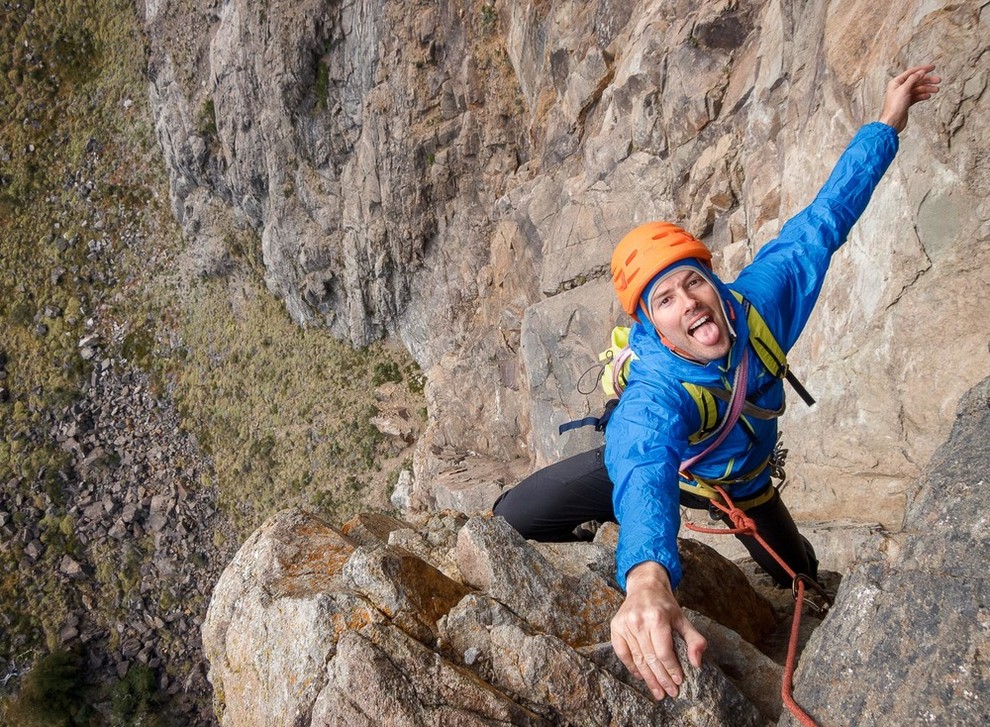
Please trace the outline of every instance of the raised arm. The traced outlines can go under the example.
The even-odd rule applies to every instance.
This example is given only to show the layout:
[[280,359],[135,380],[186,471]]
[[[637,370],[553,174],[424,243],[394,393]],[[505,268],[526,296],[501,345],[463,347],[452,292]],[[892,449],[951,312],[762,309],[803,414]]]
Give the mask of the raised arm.
[[931,98],[938,90],[941,79],[931,74],[933,64],[906,69],[888,83],[878,121],[864,126],[843,153],[826,182],[812,202],[783,226],[777,238],[760,249],[751,265],[742,271],[734,284],[765,316],[778,341],[786,351],[795,343],[810,315],[834,253],[845,241],[853,226],[865,210],[873,192],[896,153],[899,144],[898,133],[906,127],[909,107]]

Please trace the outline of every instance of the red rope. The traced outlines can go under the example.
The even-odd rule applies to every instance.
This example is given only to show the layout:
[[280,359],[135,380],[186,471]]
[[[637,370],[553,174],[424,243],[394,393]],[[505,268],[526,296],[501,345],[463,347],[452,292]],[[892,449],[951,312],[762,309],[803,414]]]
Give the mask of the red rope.
[[807,727],[817,727],[817,723],[797,703],[792,696],[793,684],[793,677],[796,666],[801,614],[804,600],[805,588],[804,582],[758,533],[755,523],[743,510],[735,506],[728,494],[721,486],[715,487],[726,503],[711,500],[712,505],[727,515],[735,527],[731,528],[706,528],[685,522],[687,528],[696,532],[712,534],[739,534],[753,537],[777,562],[792,579],[796,586],[794,611],[781,689],[782,700],[787,708],[801,724]]

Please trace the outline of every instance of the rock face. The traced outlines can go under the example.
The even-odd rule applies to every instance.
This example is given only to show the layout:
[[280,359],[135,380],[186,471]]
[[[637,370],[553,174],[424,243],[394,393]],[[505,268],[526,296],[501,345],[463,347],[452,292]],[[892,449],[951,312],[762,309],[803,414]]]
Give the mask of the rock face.
[[[612,546],[606,531],[600,542],[539,547],[524,540],[500,518],[434,516],[416,526],[378,516],[360,516],[341,532],[300,511],[285,511],[273,517],[246,542],[218,582],[203,630],[204,650],[210,662],[218,715],[222,725],[526,725],[763,725],[776,718],[781,705],[772,699],[781,668],[730,630],[698,614],[695,618],[713,643],[703,668],[691,671],[681,699],[657,703],[631,681],[608,644],[608,622],[621,599],[612,579]],[[740,608],[723,610],[750,632],[760,627],[747,621],[746,609],[762,599],[749,588]],[[713,550],[693,556],[700,567],[733,568]],[[709,591],[705,600],[714,601],[719,594]],[[732,680],[717,665],[724,662]]]
[[848,723],[855,715],[856,724],[986,724],[990,719],[990,692],[985,658],[990,648],[990,614],[987,603],[990,580],[982,560],[990,541],[985,504],[990,455],[985,438],[990,426],[990,378],[981,383],[961,401],[950,440],[938,450],[924,477],[912,489],[904,533],[885,555],[860,564],[842,583],[836,607],[808,645],[798,675],[797,699],[824,724]]
[[386,334],[403,341],[429,375],[430,430],[420,443],[410,504],[477,511],[527,470],[597,442],[589,432],[556,437],[555,425],[601,407],[590,376],[578,385],[619,316],[606,271],[611,249],[625,231],[652,217],[676,220],[713,246],[717,267],[729,280],[813,194],[855,129],[876,114],[889,73],[912,63],[933,61],[946,82],[938,99],[913,113],[899,156],[834,265],[818,310],[791,359],[819,401],[813,412],[795,404],[784,420],[792,456],[790,505],[801,519],[866,518],[899,527],[909,484],[944,434],[959,395],[990,372],[987,317],[970,315],[988,304],[990,189],[987,176],[986,7],[978,3],[922,2],[633,2],[626,0],[544,3],[365,0],[357,3],[161,0],[144,4],[152,48],[149,74],[157,131],[169,168],[173,208],[189,239],[189,263],[205,275],[222,269],[236,252],[226,241],[253,230],[270,285],[300,323],[323,325],[359,345]]
[[[423,516],[415,525],[383,516],[361,515],[340,531],[296,510],[274,516],[246,542],[217,584],[202,632],[222,725],[589,725],[763,725],[780,718],[779,686],[782,670],[768,628],[779,635],[788,597],[769,604],[731,563],[698,542],[682,541],[682,557],[690,563],[679,599],[707,613],[687,612],[710,643],[702,669],[690,668],[681,698],[655,703],[625,672],[608,643],[608,620],[622,597],[614,586],[614,526],[601,527],[593,543],[539,544],[525,541],[501,519],[447,514]],[[914,485],[905,534],[885,540],[885,551],[859,564],[840,584],[834,608],[807,642],[795,680],[797,702],[821,724],[985,724],[990,716],[986,668],[988,579],[982,564],[989,539],[980,499],[990,462],[984,436],[990,423],[989,378],[962,400],[955,429],[923,478]],[[820,623],[805,614],[804,626]]]

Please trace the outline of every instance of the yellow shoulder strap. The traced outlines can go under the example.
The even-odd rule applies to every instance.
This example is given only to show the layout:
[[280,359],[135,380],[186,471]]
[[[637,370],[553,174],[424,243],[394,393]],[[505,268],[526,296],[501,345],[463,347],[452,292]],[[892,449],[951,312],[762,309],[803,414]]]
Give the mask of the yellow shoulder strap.
[[689,436],[689,443],[693,445],[707,437],[719,424],[718,410],[715,396],[705,388],[696,384],[681,382],[698,408],[701,424],[700,428]]
[[776,378],[784,378],[787,373],[787,364],[786,355],[775,339],[765,321],[756,308],[743,298],[742,293],[732,290],[732,294],[745,308],[750,341],[754,350],[767,370]]
[[606,394],[610,397],[620,396],[626,385],[628,377],[630,363],[635,356],[628,346],[629,334],[629,326],[617,326],[612,329],[609,348],[599,354],[599,360],[605,362],[604,369],[601,380],[601,385]]

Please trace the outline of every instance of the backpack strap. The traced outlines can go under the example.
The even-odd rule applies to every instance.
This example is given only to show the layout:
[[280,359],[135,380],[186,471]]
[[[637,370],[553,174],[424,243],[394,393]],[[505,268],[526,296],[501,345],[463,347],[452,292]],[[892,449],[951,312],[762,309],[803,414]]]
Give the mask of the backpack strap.
[[604,361],[601,383],[603,389],[609,397],[620,397],[626,385],[630,363],[636,356],[628,344],[630,328],[626,326],[616,326],[611,331],[609,348],[599,354],[599,361]]
[[757,309],[739,291],[731,290],[732,294],[743,307],[746,314],[750,343],[762,363],[775,378],[786,379],[794,390],[808,406],[815,405],[815,400],[789,368],[784,351],[776,340],[765,321]]
[[[689,435],[689,443],[693,445],[711,436],[718,429],[719,417],[716,398],[723,398],[715,395],[715,389],[682,381],[682,385],[697,406],[701,424],[697,431]],[[731,400],[731,392],[726,389],[719,390],[730,398],[725,401]]]
[[602,414],[598,417],[590,416],[564,423],[558,426],[558,431],[561,435],[568,431],[585,426],[594,426],[595,430],[600,432],[604,431],[611,416],[619,400],[616,397],[607,401]]

